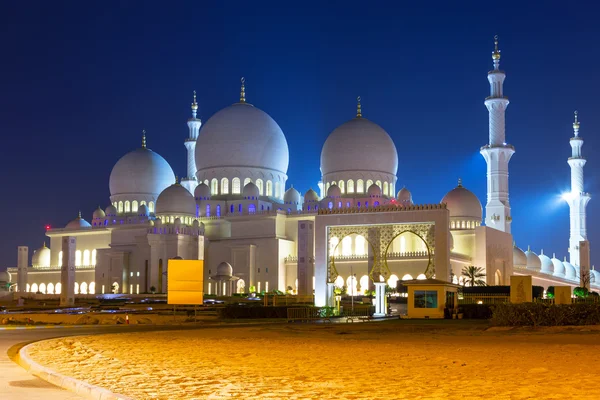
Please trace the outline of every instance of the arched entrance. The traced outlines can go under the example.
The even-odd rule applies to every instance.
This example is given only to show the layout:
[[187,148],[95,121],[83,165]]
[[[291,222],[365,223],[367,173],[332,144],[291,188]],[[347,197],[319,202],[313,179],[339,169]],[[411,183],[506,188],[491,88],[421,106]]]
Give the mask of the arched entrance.
[[[427,278],[431,278],[435,274],[435,270],[433,261],[433,257],[432,253],[431,248],[426,239],[422,236],[423,232],[415,231],[411,229],[407,229],[397,232],[389,239],[383,255],[383,261],[388,271],[389,269],[388,260],[388,256],[395,239],[401,237],[406,233],[412,234],[421,241],[424,245],[426,250],[427,262],[427,266],[423,272]],[[421,255],[417,252],[412,252],[415,257]]]

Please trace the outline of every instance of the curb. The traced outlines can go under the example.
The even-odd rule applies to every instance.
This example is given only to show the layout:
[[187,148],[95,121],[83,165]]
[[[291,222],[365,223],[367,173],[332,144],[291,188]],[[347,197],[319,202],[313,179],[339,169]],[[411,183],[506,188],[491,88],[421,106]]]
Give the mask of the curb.
[[50,325],[18,325],[0,326],[0,330],[16,330],[35,329],[39,329],[60,328],[64,329],[69,328],[76,328],[93,327],[98,325],[54,325],[48,324]]
[[32,360],[28,354],[28,349],[33,343],[22,347],[18,353],[17,360],[18,364],[24,368],[29,373],[37,377],[54,385],[91,399],[100,400],[134,400],[133,398],[118,394],[113,393],[106,389],[74,378],[63,375],[40,364]]

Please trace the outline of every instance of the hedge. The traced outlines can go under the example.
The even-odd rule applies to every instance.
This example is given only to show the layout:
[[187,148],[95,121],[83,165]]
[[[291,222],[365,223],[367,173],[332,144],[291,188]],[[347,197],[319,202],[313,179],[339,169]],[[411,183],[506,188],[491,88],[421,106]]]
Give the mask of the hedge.
[[493,315],[490,321],[492,325],[499,326],[556,326],[579,325],[591,325],[600,324],[600,304],[588,304],[582,303],[558,305],[549,305],[541,303],[525,303],[517,304],[505,303],[492,306]]
[[[483,286],[463,287],[462,290],[464,294],[479,294],[502,295],[510,295],[510,286],[501,285],[499,286]],[[543,296],[544,288],[541,286],[532,286],[532,294],[533,298],[542,298]]]

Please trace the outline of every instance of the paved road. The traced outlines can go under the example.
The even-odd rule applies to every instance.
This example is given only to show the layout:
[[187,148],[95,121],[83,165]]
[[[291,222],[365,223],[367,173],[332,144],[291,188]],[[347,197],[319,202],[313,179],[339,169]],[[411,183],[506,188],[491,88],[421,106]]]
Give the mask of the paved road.
[[200,327],[133,325],[117,325],[112,326],[66,327],[55,328],[39,327],[32,329],[6,329],[0,330],[0,399],[33,400],[59,400],[82,399],[82,397],[73,393],[50,384],[28,373],[9,358],[16,353],[19,346],[30,342],[57,337],[80,335],[89,335],[110,333],[167,330],[196,329]]

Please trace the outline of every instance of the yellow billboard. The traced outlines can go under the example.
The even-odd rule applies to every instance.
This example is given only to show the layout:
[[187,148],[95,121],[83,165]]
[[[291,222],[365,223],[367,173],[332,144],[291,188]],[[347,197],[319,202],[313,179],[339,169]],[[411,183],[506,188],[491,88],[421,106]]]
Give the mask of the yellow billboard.
[[185,304],[189,305],[196,304],[203,304],[203,274],[204,260],[191,260],[169,259],[167,271],[168,275],[167,286],[168,304]]

